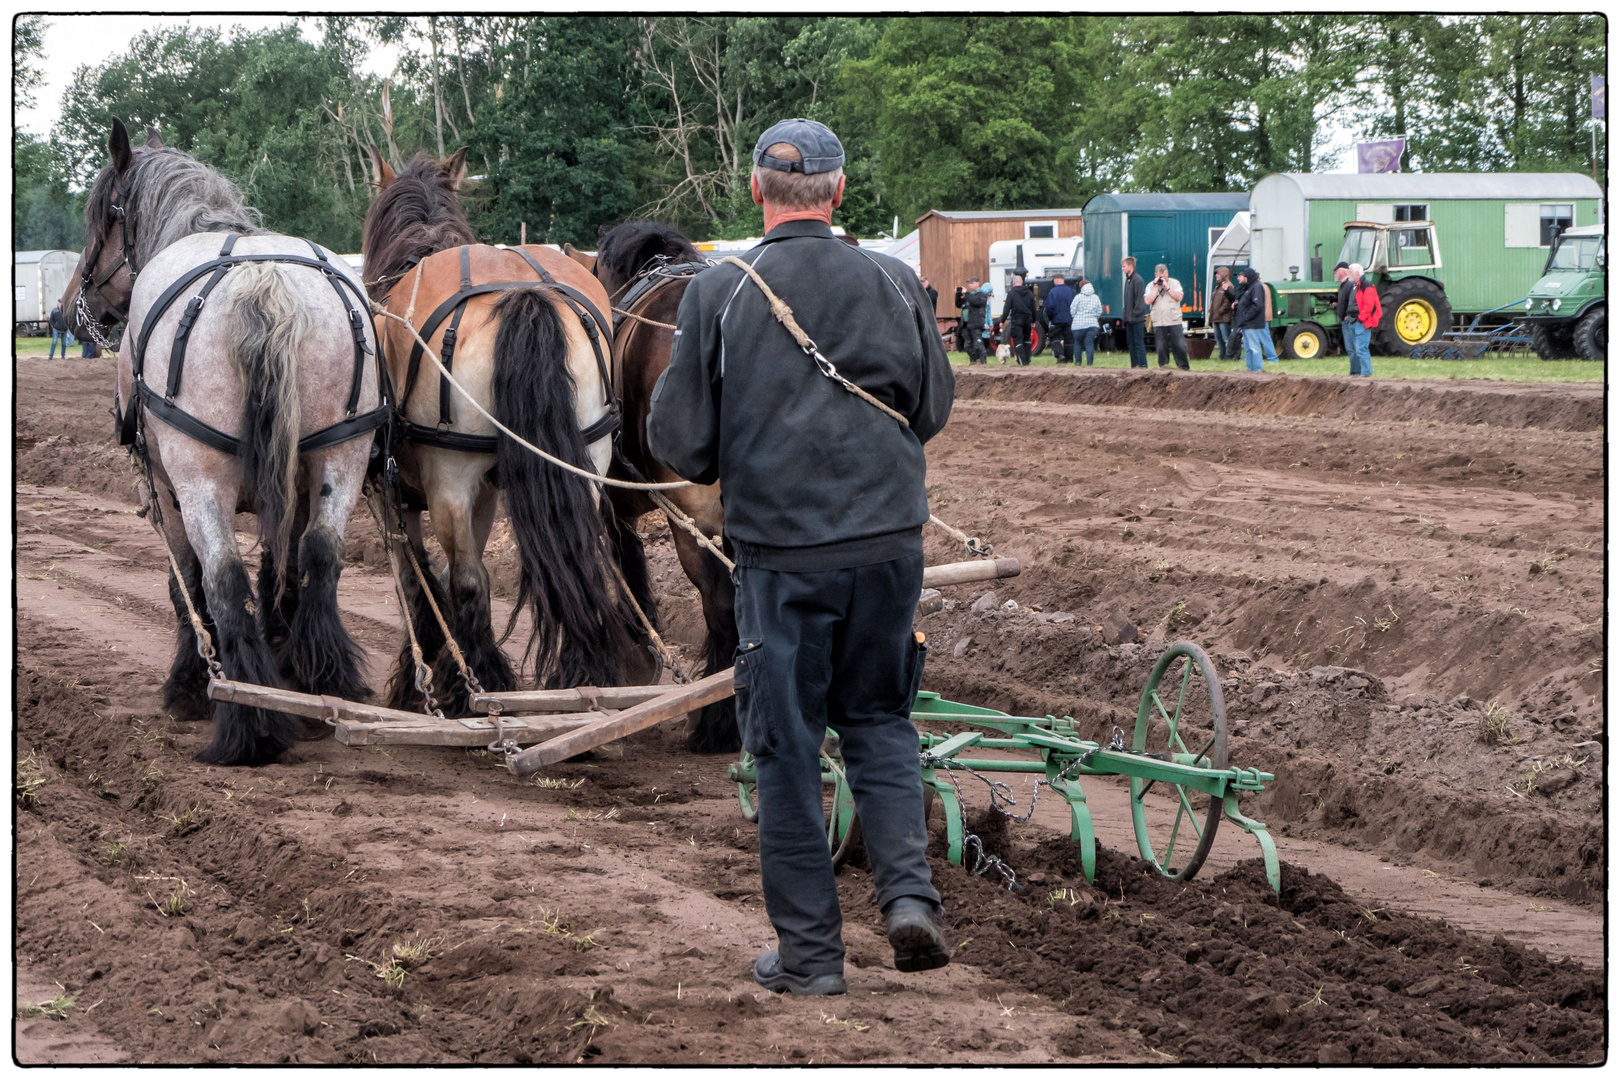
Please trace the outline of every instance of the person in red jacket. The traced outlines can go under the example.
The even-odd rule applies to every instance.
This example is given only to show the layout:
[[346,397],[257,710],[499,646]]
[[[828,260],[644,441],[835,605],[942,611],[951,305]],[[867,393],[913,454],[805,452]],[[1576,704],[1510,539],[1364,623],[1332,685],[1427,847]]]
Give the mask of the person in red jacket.
[[1370,345],[1371,332],[1379,325],[1382,313],[1376,287],[1365,279],[1363,266],[1353,263],[1348,270],[1348,280],[1352,284],[1354,300],[1351,314],[1343,323],[1346,350],[1350,357],[1350,375],[1355,376],[1371,376]]

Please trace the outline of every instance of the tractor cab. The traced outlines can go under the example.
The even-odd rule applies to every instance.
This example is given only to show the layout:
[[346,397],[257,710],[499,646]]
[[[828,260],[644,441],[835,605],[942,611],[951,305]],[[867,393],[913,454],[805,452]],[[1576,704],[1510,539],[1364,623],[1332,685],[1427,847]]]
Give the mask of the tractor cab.
[[[1344,238],[1337,261],[1362,265],[1366,279],[1377,287],[1384,314],[1374,332],[1374,341],[1387,351],[1403,356],[1449,329],[1452,311],[1442,283],[1434,275],[1443,265],[1435,227],[1432,221],[1371,222],[1354,221],[1345,223]],[[1342,344],[1335,304],[1338,290],[1337,281],[1299,281],[1296,270],[1294,279],[1267,284],[1276,297],[1274,327],[1283,330],[1283,351],[1292,358],[1315,358]]]
[[1544,359],[1565,359],[1575,357],[1603,360],[1606,350],[1605,226],[1601,224],[1566,229],[1554,239],[1542,276],[1531,289],[1525,307],[1525,318],[1536,353]]

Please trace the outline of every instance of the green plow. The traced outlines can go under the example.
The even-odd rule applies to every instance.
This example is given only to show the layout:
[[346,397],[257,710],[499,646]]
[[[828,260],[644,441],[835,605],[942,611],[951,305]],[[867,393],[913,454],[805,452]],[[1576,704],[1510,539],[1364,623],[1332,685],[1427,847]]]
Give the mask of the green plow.
[[[1218,677],[1209,656],[1196,644],[1180,640],[1169,647],[1154,665],[1140,701],[1133,735],[1128,748],[1118,727],[1109,745],[1079,738],[1072,717],[1024,717],[951,701],[927,691],[919,692],[910,717],[919,730],[925,818],[937,800],[943,809],[949,859],[960,866],[977,841],[966,829],[961,782],[984,781],[998,806],[1013,804],[1007,784],[991,779],[997,774],[1028,774],[1065,799],[1069,812],[1070,838],[1080,844],[1082,866],[1088,882],[1095,879],[1096,840],[1081,778],[1088,776],[1129,776],[1131,814],[1140,855],[1172,880],[1191,880],[1205,862],[1223,818],[1240,827],[1259,843],[1269,884],[1280,893],[1280,873],[1275,844],[1264,824],[1240,813],[1241,794],[1261,791],[1274,775],[1227,764],[1227,719]],[[828,842],[836,866],[845,860],[859,832],[859,820],[838,753],[836,733],[829,729],[821,760]],[[753,760],[746,752],[729,769],[745,818],[756,822],[758,809]],[[965,729],[949,735],[929,733],[941,724]]]

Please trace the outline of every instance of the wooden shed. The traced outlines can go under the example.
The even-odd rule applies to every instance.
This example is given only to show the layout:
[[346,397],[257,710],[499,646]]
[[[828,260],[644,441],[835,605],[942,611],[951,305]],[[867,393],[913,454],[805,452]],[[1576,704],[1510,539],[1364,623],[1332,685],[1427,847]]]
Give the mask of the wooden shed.
[[940,295],[935,317],[942,319],[955,319],[959,312],[952,306],[955,287],[964,284],[970,273],[983,278],[988,274],[989,246],[996,241],[1082,235],[1082,209],[963,211],[931,210],[917,219],[921,275],[929,279]]

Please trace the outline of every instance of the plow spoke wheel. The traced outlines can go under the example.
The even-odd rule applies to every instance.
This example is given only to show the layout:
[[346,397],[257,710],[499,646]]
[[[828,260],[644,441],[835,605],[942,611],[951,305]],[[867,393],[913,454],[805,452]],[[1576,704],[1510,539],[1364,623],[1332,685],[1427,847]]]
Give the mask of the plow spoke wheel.
[[[1173,644],[1156,663],[1144,691],[1131,749],[1181,760],[1207,768],[1224,769],[1227,764],[1227,735],[1224,702],[1213,663],[1199,646],[1184,641]],[[1154,863],[1165,876],[1178,880],[1190,880],[1206,860],[1222,815],[1222,801],[1201,791],[1177,784],[1132,778],[1131,783],[1131,811],[1141,857]]]

